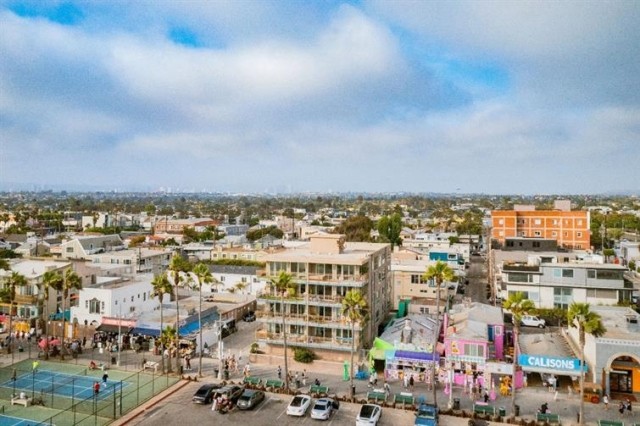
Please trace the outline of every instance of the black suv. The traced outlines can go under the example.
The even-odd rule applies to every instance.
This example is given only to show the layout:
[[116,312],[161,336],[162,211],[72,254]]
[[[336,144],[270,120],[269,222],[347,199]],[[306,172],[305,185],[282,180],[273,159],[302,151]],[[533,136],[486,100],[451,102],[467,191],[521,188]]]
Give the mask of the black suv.
[[244,388],[240,386],[234,385],[228,385],[223,387],[216,390],[212,398],[225,397],[230,400],[235,404],[236,404],[238,400],[243,393],[244,392]]
[[197,391],[192,398],[192,402],[200,404],[208,404],[212,402],[214,392],[222,387],[217,384],[203,384]]

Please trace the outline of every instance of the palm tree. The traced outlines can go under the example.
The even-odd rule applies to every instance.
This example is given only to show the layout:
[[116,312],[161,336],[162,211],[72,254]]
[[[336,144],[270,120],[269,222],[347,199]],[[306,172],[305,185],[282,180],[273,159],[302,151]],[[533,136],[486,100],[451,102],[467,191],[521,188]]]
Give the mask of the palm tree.
[[209,268],[206,264],[202,263],[198,263],[193,269],[192,273],[196,276],[196,285],[199,291],[199,311],[198,315],[199,327],[199,337],[200,341],[199,348],[199,362],[198,373],[201,378],[202,376],[202,369],[203,347],[202,324],[202,320],[201,316],[202,310],[202,288],[203,284],[211,284],[214,280]]
[[[178,254],[174,254],[170,262],[169,271],[175,291],[176,300],[176,331],[175,336],[176,340],[175,344],[178,348],[180,339],[179,330],[180,326],[179,315],[179,287],[184,283],[190,279],[189,276],[183,274],[190,271],[191,267],[190,263]],[[177,368],[179,369],[181,364],[180,355],[178,352],[176,363]]]
[[[164,325],[163,322],[163,299],[165,294],[173,294],[173,287],[171,283],[168,278],[166,273],[164,273],[159,275],[155,275],[151,283],[153,287],[153,291],[150,297],[158,297],[160,304],[160,331],[162,335]],[[164,373],[164,346],[160,338],[161,346],[161,372]],[[169,367],[169,373],[171,370]],[[170,362],[169,365],[170,368]]]
[[167,326],[165,329],[161,330],[160,341],[162,346],[169,348],[168,365],[167,372],[170,373],[172,372],[171,361],[171,347],[176,341],[177,329],[171,326]]
[[291,296],[295,294],[295,284],[292,275],[282,270],[277,277],[273,277],[269,279],[269,285],[276,293],[280,295],[282,322],[283,348],[284,354],[284,366],[285,390],[288,394],[289,389],[288,370],[287,352],[286,329],[284,300],[285,296]]
[[607,331],[602,322],[600,315],[590,310],[590,305],[587,303],[580,303],[574,302],[569,307],[567,315],[569,326],[578,328],[579,334],[581,374],[580,375],[580,398],[579,421],[580,426],[584,424],[584,365],[585,361],[584,353],[586,332],[596,337],[604,335]]
[[351,396],[354,397],[354,365],[355,343],[355,329],[356,323],[362,324],[368,316],[368,306],[366,301],[359,289],[352,289],[346,293],[342,301],[342,315],[349,319],[351,323],[352,344],[351,351],[350,377],[351,383]]
[[80,276],[72,269],[67,269],[64,273],[61,281],[55,283],[55,288],[58,292],[62,292],[62,344],[61,359],[63,359],[66,352],[65,338],[66,330],[66,301],[69,296],[69,292],[74,289],[78,290],[82,289],[82,282]]
[[14,305],[16,293],[16,288],[25,286],[28,283],[26,277],[21,274],[17,272],[13,271],[6,281],[6,284],[8,288],[8,300],[10,304],[9,317],[9,328],[8,332],[10,337],[10,343],[8,347],[8,353],[12,353],[13,339],[11,335],[12,331],[12,319],[14,315]]
[[513,337],[514,352],[513,361],[512,386],[512,395],[511,407],[512,413],[515,413],[515,401],[516,389],[515,382],[518,366],[518,359],[519,353],[518,338],[520,330],[520,324],[523,316],[530,313],[535,310],[535,306],[533,302],[525,297],[524,292],[516,292],[514,293],[510,293],[507,299],[503,303],[503,308],[510,311],[512,315],[513,327],[514,332]]
[[44,351],[45,360],[49,358],[48,347],[48,337],[47,322],[49,311],[48,313],[49,292],[51,288],[56,289],[62,287],[63,278],[59,271],[45,271],[42,282],[40,286],[43,296],[43,302],[41,311],[44,331],[45,341]]
[[437,261],[436,264],[429,266],[422,278],[426,281],[435,280],[436,286],[436,323],[433,341],[433,351],[432,372],[433,394],[434,404],[437,409],[436,380],[436,360],[437,344],[439,340],[440,328],[440,304],[441,296],[440,292],[442,285],[445,281],[449,282],[454,280],[454,272],[445,262]]

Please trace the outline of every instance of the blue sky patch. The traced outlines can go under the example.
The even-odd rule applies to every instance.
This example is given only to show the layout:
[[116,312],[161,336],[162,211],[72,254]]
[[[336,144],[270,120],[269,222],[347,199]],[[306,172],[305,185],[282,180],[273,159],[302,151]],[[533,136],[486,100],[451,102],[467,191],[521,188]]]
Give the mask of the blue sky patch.
[[84,17],[82,10],[75,5],[69,2],[65,2],[58,5],[53,6],[49,4],[38,2],[21,2],[12,4],[9,9],[19,16],[31,18],[38,17],[43,17],[51,21],[64,25],[74,25],[82,21]]
[[183,27],[173,27],[169,32],[169,38],[175,43],[190,47],[201,47],[202,44],[195,33],[187,28]]

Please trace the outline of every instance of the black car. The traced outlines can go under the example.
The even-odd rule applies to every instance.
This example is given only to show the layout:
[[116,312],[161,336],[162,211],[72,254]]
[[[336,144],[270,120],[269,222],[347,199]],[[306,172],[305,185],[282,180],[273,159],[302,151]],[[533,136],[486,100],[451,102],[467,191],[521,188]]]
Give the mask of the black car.
[[243,316],[243,320],[246,322],[252,322],[256,320],[256,317],[255,312],[251,311],[250,311]]
[[192,398],[193,403],[208,404],[212,402],[214,392],[219,389],[220,389],[220,385],[214,384],[205,384],[198,389]]
[[246,389],[240,397],[237,403],[237,407],[241,410],[252,409],[261,403],[265,398],[265,394],[263,391]]

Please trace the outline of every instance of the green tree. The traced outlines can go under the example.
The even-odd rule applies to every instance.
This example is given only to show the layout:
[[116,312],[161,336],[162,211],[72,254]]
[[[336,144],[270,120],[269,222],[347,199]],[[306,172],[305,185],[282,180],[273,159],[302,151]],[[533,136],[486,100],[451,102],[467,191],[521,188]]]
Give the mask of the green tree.
[[[14,307],[16,292],[17,288],[27,286],[27,281],[26,277],[18,272],[13,271],[6,281],[6,285],[8,289],[8,301],[10,305],[9,316],[9,336],[11,336],[12,330],[12,319],[16,312],[14,312]],[[13,337],[10,337],[10,343],[8,347],[8,353],[12,353],[14,340]]]
[[40,306],[40,310],[44,332],[45,342],[44,352],[45,360],[49,358],[48,343],[48,332],[47,328],[49,311],[48,310],[50,289],[54,289],[62,288],[63,278],[59,271],[45,271],[42,282],[39,286],[39,290],[43,293],[42,302],[42,306]]
[[517,344],[520,331],[520,325],[523,316],[536,310],[533,302],[525,297],[524,292],[516,292],[514,293],[510,293],[508,298],[503,303],[503,308],[510,311],[512,315],[514,334],[514,344],[513,373],[512,376],[512,395],[511,408],[513,413],[515,413],[515,399],[516,391],[515,380],[518,367],[518,344]]
[[362,242],[371,242],[371,231],[373,228],[373,222],[368,217],[361,215],[356,215],[348,218],[335,228],[334,232],[340,234],[344,234],[347,241]]
[[209,284],[215,282],[208,265],[199,262],[193,269],[192,273],[195,277],[195,284],[199,291],[199,310],[198,314],[199,328],[199,337],[200,341],[199,348],[199,362],[198,373],[201,378],[202,376],[202,368],[203,346],[202,323],[201,312],[202,314],[202,288],[203,284]]
[[[440,327],[440,311],[441,289],[442,285],[445,281],[449,282],[454,280],[454,272],[445,262],[437,261],[434,265],[430,265],[423,276],[424,281],[434,280],[436,285],[436,324],[433,342],[433,348],[434,360],[432,363],[432,380],[435,384],[435,354],[437,350],[437,344],[439,339]],[[433,389],[433,394],[434,404],[437,408],[437,402],[436,387],[434,384]]]
[[402,218],[400,214],[396,213],[390,216],[384,216],[379,220],[377,228],[381,238],[383,241],[391,243],[392,247],[401,245],[402,241],[400,237],[400,234],[402,230]]
[[[163,315],[163,301],[164,295],[169,294],[170,296],[173,292],[173,286],[169,280],[166,273],[163,273],[159,275],[155,275],[151,282],[153,289],[151,297],[158,297],[160,304],[160,326],[161,334],[164,326]],[[161,365],[160,363],[161,372],[164,373],[164,345],[161,340]],[[171,365],[169,361],[169,367],[168,372],[171,373]]]
[[82,289],[82,282],[80,276],[72,269],[70,268],[65,270],[64,274],[62,276],[62,281],[55,283],[59,287],[54,287],[57,291],[62,293],[62,344],[61,359],[65,360],[64,357],[67,353],[65,342],[66,332],[66,302],[69,297],[69,293],[73,290],[78,290]]
[[342,301],[342,315],[348,319],[351,323],[351,338],[352,342],[351,349],[350,371],[351,395],[354,398],[354,365],[355,343],[356,340],[355,331],[356,324],[362,325],[368,315],[368,306],[366,301],[359,289],[352,289],[346,293]]
[[578,328],[579,333],[580,357],[581,372],[580,377],[580,397],[579,420],[580,425],[584,425],[584,367],[585,361],[584,352],[586,336],[587,333],[597,337],[604,335],[607,331],[602,322],[600,315],[591,311],[589,303],[580,303],[574,302],[569,307],[567,314],[567,318],[569,326]]
[[271,277],[269,280],[269,286],[280,296],[282,320],[282,331],[283,341],[284,363],[285,390],[289,392],[288,370],[286,330],[286,316],[284,300],[285,297],[293,296],[295,293],[295,284],[292,275],[282,270],[279,275],[275,277]]
[[[170,262],[169,268],[168,268],[175,292],[176,312],[176,340],[175,347],[179,346],[180,333],[179,326],[180,328],[179,311],[179,288],[191,279],[187,274],[191,269],[191,265],[188,261],[178,254],[174,254]],[[179,369],[181,365],[181,358],[179,352],[176,361],[176,367]]]
[[[167,363],[168,365],[167,372],[170,373],[172,372],[171,354],[174,347],[176,347],[177,337],[178,332],[177,329],[171,326],[167,326],[166,328],[161,330],[160,340],[162,347],[168,348],[169,355],[167,358]],[[179,358],[179,355],[177,355],[177,362]]]

